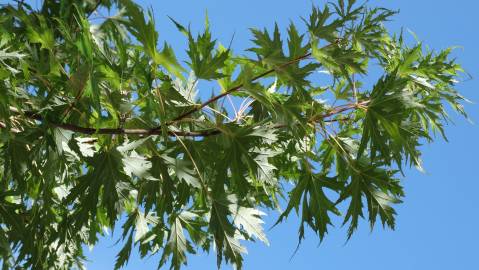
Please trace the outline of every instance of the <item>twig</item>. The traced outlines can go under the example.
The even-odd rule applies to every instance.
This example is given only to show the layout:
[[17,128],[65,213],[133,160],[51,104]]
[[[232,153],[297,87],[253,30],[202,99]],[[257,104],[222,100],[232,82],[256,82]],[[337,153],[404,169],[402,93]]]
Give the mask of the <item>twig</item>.
[[[211,98],[203,103],[192,109],[178,116],[172,120],[167,123],[168,126],[198,111],[212,103],[228,95],[241,89],[245,84],[240,84],[218,95]],[[311,56],[311,53],[306,53],[308,54],[303,55],[276,67],[266,71],[252,78],[251,83],[270,74],[277,70],[298,62],[302,60]],[[159,126],[158,129],[162,129]]]
[[[167,126],[172,124],[183,118],[188,116],[202,109],[212,103],[228,95],[241,89],[245,84],[240,84],[220,94],[211,98],[203,103],[192,109],[178,116],[172,120],[166,123]],[[312,56],[312,53],[308,53],[291,60],[276,67],[268,70],[252,78],[249,82],[254,82],[259,79],[264,77],[276,71],[277,70],[299,62],[303,60]],[[338,41],[334,43],[331,43],[321,48],[322,49],[329,48],[327,47],[338,45]],[[161,126],[156,128],[161,129]]]
[[92,10],[88,12],[86,17],[88,18],[97,10],[100,5],[102,1],[101,0],[97,0],[96,4],[95,5]]
[[355,77],[353,73],[352,76],[352,80],[351,78],[352,83],[353,97],[356,103],[358,103],[358,95],[357,91]]

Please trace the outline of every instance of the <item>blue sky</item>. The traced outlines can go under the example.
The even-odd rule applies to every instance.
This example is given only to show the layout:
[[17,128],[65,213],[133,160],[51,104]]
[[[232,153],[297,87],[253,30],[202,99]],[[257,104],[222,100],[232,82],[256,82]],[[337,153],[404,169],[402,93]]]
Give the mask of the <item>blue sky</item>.
[[[350,241],[346,243],[346,229],[336,225],[320,246],[317,237],[309,233],[294,257],[290,260],[297,243],[297,219],[292,217],[285,223],[267,232],[271,244],[268,248],[261,243],[247,244],[249,254],[245,256],[244,269],[370,269],[406,270],[413,269],[479,269],[479,235],[476,231],[479,227],[479,179],[476,171],[479,166],[479,129],[477,124],[472,124],[453,114],[455,124],[446,128],[450,143],[439,139],[433,144],[423,146],[425,174],[412,170],[408,171],[403,181],[406,192],[405,202],[397,208],[398,214],[396,231],[384,230],[379,226],[371,233],[365,221]],[[222,44],[228,44],[234,34],[232,47],[236,53],[240,53],[251,45],[249,27],[272,27],[275,20],[283,30],[291,20],[301,24],[299,17],[308,15],[312,4],[323,5],[325,1],[250,0],[236,1],[204,0],[149,1],[143,0],[140,4],[153,7],[161,41],[167,40],[178,52],[179,59],[185,59],[185,39],[168,20],[167,14],[184,24],[191,23],[192,29],[196,31],[202,27],[207,9],[213,34]],[[479,53],[477,47],[479,18],[476,13],[479,8],[479,0],[425,0],[379,1],[369,0],[369,6],[379,5],[401,10],[387,26],[390,30],[398,32],[402,27],[413,30],[421,40],[435,50],[457,45],[462,47],[453,53],[474,79],[461,82],[457,89],[474,102],[479,102]],[[87,267],[92,270],[111,269],[114,263],[114,257],[122,246],[114,244],[118,236],[119,230],[113,239],[104,239],[88,254],[91,261]],[[201,254],[189,257],[187,269],[214,269],[216,264],[214,254]],[[159,258],[155,256],[142,261],[135,253],[125,269],[155,269]],[[479,122],[479,105],[465,105],[472,121]],[[267,227],[271,226],[275,216],[274,212],[267,220]]]

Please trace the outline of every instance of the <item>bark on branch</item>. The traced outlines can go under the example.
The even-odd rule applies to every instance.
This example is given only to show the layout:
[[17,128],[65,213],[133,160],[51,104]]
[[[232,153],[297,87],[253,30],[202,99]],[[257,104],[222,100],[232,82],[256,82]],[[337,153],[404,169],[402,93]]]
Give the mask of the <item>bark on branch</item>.
[[[163,134],[163,130],[156,128],[147,129],[121,128],[98,128],[84,127],[67,123],[60,123],[48,122],[40,115],[36,113],[27,111],[23,112],[13,107],[10,107],[10,111],[15,114],[22,115],[30,119],[46,123],[54,127],[60,128],[78,133],[90,135],[98,134],[99,135],[145,135],[143,136],[152,135],[159,135]],[[337,106],[332,108],[322,115],[310,120],[309,123],[316,123],[321,121],[326,122],[333,122],[337,120],[333,119],[325,119],[327,118],[346,111],[367,106],[370,100],[365,100],[357,103],[353,103]],[[219,134],[222,132],[218,129],[207,129],[209,130],[187,131],[176,131],[168,130],[167,133],[171,136],[194,137],[205,137]],[[274,128],[283,128],[288,126],[284,124],[274,125]],[[0,122],[0,128],[6,128],[5,124]]]

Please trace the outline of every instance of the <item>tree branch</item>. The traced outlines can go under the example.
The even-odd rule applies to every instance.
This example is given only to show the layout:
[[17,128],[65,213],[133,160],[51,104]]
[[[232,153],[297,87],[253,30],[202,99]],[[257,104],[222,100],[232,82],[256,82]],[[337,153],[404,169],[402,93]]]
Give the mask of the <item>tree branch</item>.
[[[212,103],[228,95],[241,89],[245,84],[240,84],[218,95],[213,97],[196,107],[178,116],[172,120],[167,123],[168,126],[196,112],[207,106]],[[250,82],[255,82],[255,81],[268,75],[274,72],[278,69],[283,68],[300,61],[311,56],[311,53],[306,53],[308,54],[303,55],[285,63],[280,65],[279,66],[266,71],[252,78]],[[159,130],[162,127],[158,127]]]
[[[178,116],[172,120],[166,123],[167,126],[172,124],[198,111],[212,103],[228,95],[241,89],[245,84],[240,84],[218,95],[213,97],[196,107]],[[255,82],[255,81],[268,75],[278,70],[301,61],[311,56],[313,53],[308,53],[291,60],[276,67],[266,71],[252,78],[250,82]],[[338,45],[338,41],[334,43],[331,43],[321,48],[322,50],[331,46]],[[161,126],[156,128],[161,129]]]
[[[52,126],[79,133],[90,135],[98,134],[101,135],[112,135],[116,134],[121,135],[159,135],[164,134],[162,130],[157,128],[145,129],[110,128],[98,128],[84,127],[67,123],[55,123],[46,121],[42,116],[34,112],[27,111],[22,112],[13,107],[10,107],[10,111],[14,113],[23,115],[29,119],[44,122]],[[366,107],[370,100],[365,100],[358,103],[352,103],[338,106],[331,109],[326,113],[308,121],[311,123],[315,123],[321,121],[330,122],[334,122],[337,120],[324,120],[324,119],[348,110]],[[168,130],[167,133],[171,136],[194,137],[205,137],[219,134],[222,132],[218,129],[207,129],[209,130],[189,131],[176,131]],[[278,124],[273,127],[277,129],[287,127],[287,124]],[[0,122],[0,128],[7,128],[5,124]]]
[[[163,134],[162,126],[146,129],[109,128],[99,128],[83,127],[67,123],[55,123],[46,121],[42,116],[34,112],[30,112],[28,111],[22,112],[12,106],[10,109],[13,113],[22,114],[28,118],[47,123],[52,126],[79,133],[91,135],[95,134],[112,135],[116,134],[121,135],[159,135]],[[240,84],[220,94],[211,98],[198,106],[178,116],[164,125],[167,127],[206,107],[212,103],[228,95],[241,89],[245,84]],[[323,120],[326,118],[345,111],[352,109],[366,106],[369,102],[369,100],[365,100],[360,102],[342,105],[333,108],[327,113],[310,120],[307,122],[314,123],[321,120],[327,122],[333,122],[337,120]],[[168,130],[167,133],[171,136],[198,137],[205,137],[220,134],[221,130],[215,128],[213,129],[194,131],[176,131]],[[311,56],[311,53],[307,53],[280,65],[274,68],[268,70],[252,78],[251,83],[270,74],[277,70],[299,62]],[[283,128],[288,125],[280,124],[273,127],[275,128]],[[332,43],[322,48],[325,48],[336,44],[337,43]],[[102,1],[98,1],[95,10]],[[0,128],[5,128],[5,125],[0,125]]]
[[[327,122],[334,122],[339,121],[335,119],[329,120],[324,120],[324,119],[351,109],[364,108],[369,104],[370,100],[365,100],[357,103],[350,103],[334,107],[331,109],[326,113],[316,117],[312,118],[307,122],[310,123],[316,123],[320,121]],[[280,125],[275,125],[274,128],[283,128],[289,126],[286,124],[278,124]]]

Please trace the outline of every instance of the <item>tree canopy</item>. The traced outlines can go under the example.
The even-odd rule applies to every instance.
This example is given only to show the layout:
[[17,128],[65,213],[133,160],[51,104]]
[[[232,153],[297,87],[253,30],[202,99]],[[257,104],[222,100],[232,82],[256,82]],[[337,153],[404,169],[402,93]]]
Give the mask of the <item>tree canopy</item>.
[[[131,0],[44,0],[37,9],[20,0],[0,7],[0,257],[4,269],[83,269],[85,246],[94,246],[105,232],[121,223],[123,247],[116,257],[115,269],[127,263],[133,248],[138,249],[142,257],[158,253],[161,268],[165,263],[175,270],[187,263],[188,256],[201,250],[216,252],[218,267],[224,261],[241,269],[245,248],[242,241],[269,242],[263,229],[265,210],[280,211],[276,226],[292,215],[299,215],[298,242],[309,228],[322,240],[327,234],[333,215],[342,217],[350,238],[362,219],[394,229],[396,212],[393,205],[400,203],[404,194],[401,183],[404,168],[414,166],[421,169],[421,144],[431,142],[437,136],[445,137],[443,126],[448,122],[448,106],[466,116],[461,104],[466,100],[454,88],[463,69],[450,57],[451,49],[434,51],[419,43],[407,45],[401,33],[390,34],[384,25],[396,12],[385,8],[369,7],[352,0],[339,0],[319,7],[313,6],[309,15],[303,18],[306,32],[292,22],[284,32],[277,25],[272,29],[251,28],[251,49],[238,53],[216,40],[210,30],[208,18],[199,34],[171,17],[171,21],[185,37],[188,59],[178,59],[169,43],[160,44],[152,10],[145,10]],[[199,92],[197,86],[200,81],[216,82],[217,89],[211,93]],[[373,86],[363,82],[373,67],[380,69],[381,75]],[[113,16],[102,16],[100,10],[109,11]]]

